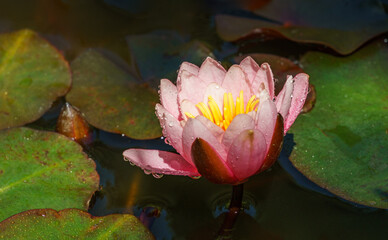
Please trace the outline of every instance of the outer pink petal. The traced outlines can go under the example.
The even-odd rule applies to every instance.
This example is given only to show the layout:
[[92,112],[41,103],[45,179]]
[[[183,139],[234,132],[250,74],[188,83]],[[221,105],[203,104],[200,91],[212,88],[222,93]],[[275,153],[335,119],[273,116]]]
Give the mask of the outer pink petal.
[[171,175],[198,176],[200,175],[195,167],[187,162],[183,157],[177,154],[169,152],[156,150],[136,149],[128,149],[123,152],[125,160],[129,161],[132,163],[145,170],[155,173]]
[[256,173],[261,167],[263,165],[266,153],[267,147],[263,134],[259,131],[254,129],[255,130],[246,130],[241,133],[234,141],[231,146],[229,150],[227,159],[227,163],[232,170],[236,177],[240,180],[246,179]]
[[272,72],[270,67],[268,63],[263,63],[261,66],[261,67],[257,72],[254,80],[252,84],[253,93],[256,94],[259,92],[260,86],[263,83],[271,98],[272,100],[274,97],[274,81]]
[[243,131],[249,129],[254,129],[255,127],[255,122],[249,115],[245,114],[239,114],[234,118],[229,126],[226,130],[224,136],[222,140],[222,143],[225,147],[225,149],[229,149],[229,148],[237,136]]
[[157,104],[155,108],[158,117],[161,125],[162,127],[163,134],[167,139],[170,144],[176,149],[178,153],[182,154],[183,153],[182,142],[182,135],[183,129],[179,121],[171,114],[161,105]]
[[207,84],[206,84],[196,76],[184,70],[181,74],[181,78],[179,82],[177,83],[178,93],[178,101],[179,103],[186,99],[187,99],[196,104],[202,101],[203,99],[203,95],[207,86]]
[[221,129],[221,128],[205,117],[201,115],[197,116],[196,119],[200,121],[203,125],[205,125],[208,130],[216,137],[219,142],[221,142],[224,135],[225,131]]
[[224,81],[223,81],[221,86],[227,90],[227,91],[232,93],[234,99],[239,96],[240,91],[243,90],[244,94],[244,105],[247,103],[252,94],[251,87],[250,83],[241,67],[238,65],[233,65],[233,66],[229,68],[228,72],[226,73]]
[[303,73],[298,73],[294,78],[294,86],[292,96],[291,105],[289,111],[288,116],[285,120],[284,125],[284,134],[286,133],[293,123],[301,111],[305,102],[308,93],[309,81],[309,77],[307,74]]
[[203,101],[206,105],[208,102],[208,97],[210,96],[214,98],[221,112],[222,115],[223,113],[223,97],[225,92],[226,94],[226,89],[222,88],[221,86],[216,83],[212,83],[207,86],[204,96]]
[[294,87],[293,82],[292,76],[288,76],[288,78],[281,91],[276,98],[275,104],[276,103],[277,110],[282,116],[285,122],[286,122],[291,104],[291,100],[292,96],[293,88]]
[[248,56],[241,61],[240,65],[244,72],[245,72],[250,83],[252,84],[257,72],[260,68],[258,64],[249,56]]
[[194,103],[189,100],[185,99],[180,104],[180,110],[184,120],[186,120],[189,118],[184,114],[187,112],[195,116],[195,117],[199,115],[200,114],[197,108]]
[[193,163],[191,156],[191,147],[193,143],[196,138],[200,138],[204,140],[211,145],[221,158],[224,160],[226,159],[226,152],[221,143],[217,139],[201,121],[194,119],[190,118],[186,123],[183,129],[183,136],[182,140],[183,146],[183,153],[184,151],[183,157],[190,162]]
[[160,89],[160,99],[161,103],[164,107],[168,111],[176,118],[178,119],[180,115],[180,113],[178,105],[178,92],[176,86],[167,79],[163,79],[161,80]]
[[187,62],[183,62],[180,67],[178,74],[178,79],[182,71],[186,71],[196,76],[198,76],[199,71],[199,67],[191,63]]
[[263,133],[268,148],[271,142],[276,122],[277,116],[277,111],[276,107],[274,103],[271,99],[263,97],[264,98],[260,98],[260,101],[256,117],[256,125],[255,129],[259,129],[258,130]]
[[208,84],[214,82],[220,85],[225,77],[226,71],[217,61],[209,57],[207,57],[205,61],[202,64],[199,71],[198,77]]

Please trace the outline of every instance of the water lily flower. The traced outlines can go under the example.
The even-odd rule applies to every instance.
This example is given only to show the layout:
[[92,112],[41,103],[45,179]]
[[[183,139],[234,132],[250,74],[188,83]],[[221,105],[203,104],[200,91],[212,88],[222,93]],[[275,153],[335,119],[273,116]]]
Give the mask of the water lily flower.
[[182,175],[194,177],[202,176],[215,183],[236,185],[245,181],[251,176],[265,170],[271,166],[277,158],[280,152],[284,135],[293,123],[303,107],[308,91],[308,74],[300,73],[294,77],[288,76],[285,85],[276,97],[274,90],[274,79],[269,64],[263,63],[260,67],[251,57],[247,57],[238,65],[234,65],[227,71],[216,61],[211,58],[207,58],[200,67],[187,62],[183,62],[179,70],[176,85],[166,79],[161,79],[160,90],[160,99],[161,103],[156,105],[156,114],[160,121],[165,139],[174,147],[178,154],[164,151],[141,149],[128,149],[123,154],[125,159],[147,171],[157,174]]

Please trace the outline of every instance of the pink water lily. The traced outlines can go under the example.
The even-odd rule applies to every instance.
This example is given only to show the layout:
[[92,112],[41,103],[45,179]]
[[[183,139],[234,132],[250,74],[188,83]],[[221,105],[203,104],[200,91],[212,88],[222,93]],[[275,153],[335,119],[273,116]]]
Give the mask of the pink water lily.
[[216,61],[211,58],[207,58],[200,67],[187,62],[182,63],[178,73],[177,86],[165,78],[161,80],[160,89],[160,98],[161,104],[156,104],[156,112],[163,130],[163,135],[179,154],[164,151],[140,149],[129,149],[123,152],[125,159],[147,171],[160,174],[181,175],[196,177],[203,176],[213,182],[223,184],[238,184],[245,181],[249,177],[270,167],[277,158],[281,148],[283,137],[293,123],[303,107],[308,91],[308,74],[301,73],[293,77],[289,75],[281,92],[276,97],[274,91],[274,79],[270,67],[266,62],[259,66],[251,57],[247,57],[238,65],[234,65],[227,71]]

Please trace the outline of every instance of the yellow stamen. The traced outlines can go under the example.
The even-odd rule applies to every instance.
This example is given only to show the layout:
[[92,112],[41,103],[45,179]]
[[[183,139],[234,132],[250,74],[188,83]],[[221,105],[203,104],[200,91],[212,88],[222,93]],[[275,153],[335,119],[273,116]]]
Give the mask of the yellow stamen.
[[236,115],[235,110],[235,107],[232,95],[231,93],[228,93],[229,106],[232,120]]
[[[252,96],[249,100],[246,106],[246,110],[244,110],[244,98],[243,91],[240,91],[239,95],[236,99],[236,103],[234,103],[232,93],[224,93],[223,100],[223,115],[221,112],[219,107],[217,103],[213,97],[209,96],[208,99],[207,105],[202,102],[198,103],[196,106],[203,115],[215,124],[224,130],[226,130],[236,115],[248,113],[254,110],[257,111],[257,104],[259,103],[259,99],[256,98],[256,96]],[[186,112],[185,111],[185,115],[190,118],[196,117],[190,113]]]
[[255,100],[251,105],[251,110],[249,111],[253,111],[255,109],[256,112],[257,110],[257,108],[256,107],[259,102],[259,99]]
[[208,107],[209,106],[207,106],[202,102],[199,103],[195,106],[201,111],[203,115],[211,121],[214,122],[213,116],[212,115]]
[[191,118],[195,118],[195,116],[188,112],[183,113],[188,117]]
[[246,111],[246,113],[248,113],[253,110],[251,110],[251,105],[254,100],[256,96],[254,94],[249,100],[247,104]]
[[221,112],[216,102],[213,97],[209,96],[208,99],[208,106],[209,106],[215,121],[216,125],[220,126],[220,123],[222,123],[222,117]]

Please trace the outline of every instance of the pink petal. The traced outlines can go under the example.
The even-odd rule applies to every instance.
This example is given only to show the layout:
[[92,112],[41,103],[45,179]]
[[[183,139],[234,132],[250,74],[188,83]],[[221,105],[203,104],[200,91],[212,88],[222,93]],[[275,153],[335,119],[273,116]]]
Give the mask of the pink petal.
[[202,124],[200,120],[190,118],[186,123],[183,129],[183,136],[182,140],[183,146],[183,153],[184,151],[183,157],[187,160],[192,163],[191,154],[191,148],[192,144],[196,138],[200,138],[209,143],[214,149],[221,158],[225,160],[226,158],[226,152],[223,146],[204,124]]
[[226,89],[222,88],[221,86],[216,83],[212,83],[207,86],[204,96],[203,101],[207,106],[209,96],[213,97],[218,106],[220,111],[221,111],[221,114],[223,114],[223,103],[224,93],[226,93]]
[[250,83],[252,84],[257,72],[260,68],[258,64],[249,56],[245,58],[240,62],[240,65],[244,72],[245,72]]
[[255,129],[251,130],[244,130],[234,141],[231,146],[229,150],[227,159],[227,163],[232,170],[236,177],[240,180],[246,179],[257,172],[263,164],[266,153],[267,147],[264,136],[260,131]]
[[199,67],[191,63],[187,62],[183,62],[180,67],[178,74],[178,79],[182,71],[186,71],[196,76],[198,76],[199,71]]
[[226,70],[215,60],[209,57],[207,57],[205,61],[202,64],[199,71],[198,77],[208,84],[214,82],[220,85],[221,85],[222,82],[225,76]]
[[196,104],[202,101],[203,99],[203,95],[207,86],[207,84],[206,84],[196,76],[186,71],[181,72],[181,77],[179,81],[177,86],[178,90],[178,101],[179,103],[186,99],[187,99]]
[[256,127],[254,127],[264,134],[264,137],[266,141],[267,146],[269,146],[270,145],[273,134],[274,128],[276,123],[277,115],[277,110],[275,105],[273,101],[268,98],[260,98],[260,101],[256,117]]
[[256,94],[259,92],[260,86],[263,82],[265,88],[268,92],[272,100],[274,97],[274,81],[272,72],[270,67],[268,63],[263,63],[261,66],[261,67],[257,72],[254,80],[252,84],[252,89],[254,94]]
[[291,105],[289,111],[288,116],[285,120],[284,125],[284,134],[286,133],[293,123],[301,111],[303,107],[308,93],[309,81],[309,77],[307,74],[303,73],[298,73],[294,78],[294,86],[292,96]]
[[266,158],[265,156],[264,162],[262,166],[258,171],[257,173],[264,171],[273,165],[273,164],[277,159],[278,158],[282,148],[284,136],[284,127],[282,115],[278,113],[271,141],[267,149]]
[[203,125],[205,125],[208,130],[216,137],[219,142],[221,142],[225,131],[221,129],[221,128],[205,117],[201,115],[197,116],[196,119],[200,121]]
[[136,149],[128,149],[123,152],[125,160],[129,161],[132,163],[145,170],[155,173],[171,175],[198,176],[200,175],[195,167],[190,164],[181,156],[177,154],[169,152],[156,150]]
[[160,99],[161,103],[164,107],[168,111],[176,118],[178,119],[180,115],[180,113],[178,105],[178,94],[176,86],[167,79],[163,79],[161,80],[160,89]]
[[183,129],[179,121],[171,114],[161,105],[157,103],[155,108],[158,117],[162,128],[163,134],[171,145],[176,149],[178,153],[182,154],[183,153],[182,142],[182,135]]
[[276,98],[275,104],[276,103],[277,110],[282,116],[285,122],[286,122],[291,104],[291,100],[292,96],[293,88],[294,87],[293,82],[292,76],[288,76],[287,80],[283,87],[281,91]]
[[239,182],[229,167],[209,143],[198,137],[192,144],[191,152],[191,156],[200,174],[210,181],[214,183],[221,184],[235,184]]
[[255,128],[255,122],[249,115],[245,114],[239,114],[234,118],[229,126],[226,130],[224,136],[222,140],[222,143],[225,147],[225,149],[229,149],[230,146],[237,137],[242,131]]
[[184,120],[187,120],[188,118],[185,113],[189,113],[196,117],[197,116],[200,114],[199,110],[197,108],[194,103],[189,100],[185,99],[180,103],[180,107],[181,113],[183,117]]
[[233,96],[233,99],[237,99],[235,98],[239,96],[240,91],[243,90],[244,94],[244,105],[247,103],[252,94],[251,87],[250,83],[241,67],[238,65],[233,65],[233,66],[229,68],[228,72],[226,73],[224,81],[223,81],[221,86],[226,89],[227,92],[231,92]]

